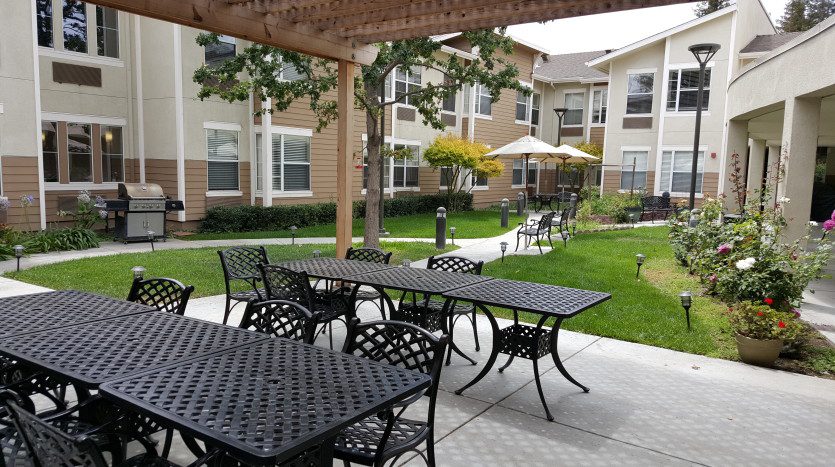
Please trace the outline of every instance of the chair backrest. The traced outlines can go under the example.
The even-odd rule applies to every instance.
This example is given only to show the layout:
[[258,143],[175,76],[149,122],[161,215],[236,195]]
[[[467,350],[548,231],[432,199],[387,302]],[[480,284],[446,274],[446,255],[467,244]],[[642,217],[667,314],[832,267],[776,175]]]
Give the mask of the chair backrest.
[[568,227],[572,209],[570,208],[563,209],[559,218],[558,226],[560,235],[563,231],[568,231],[569,229]]
[[68,466],[82,466],[103,467],[107,466],[103,456],[92,439],[86,436],[74,437],[49,424],[21,406],[21,398],[11,391],[1,391],[0,396],[0,405],[4,406],[9,413],[32,458],[35,467]]
[[454,272],[467,273],[478,275],[482,274],[481,273],[484,262],[480,261],[476,262],[467,258],[456,256],[444,256],[440,257],[432,256],[428,260],[427,269],[431,269]]
[[268,300],[270,301],[248,303],[239,327],[264,333],[274,337],[282,337],[307,343],[312,344],[315,336],[319,315],[311,313],[308,309],[297,303],[284,300]]
[[189,298],[194,289],[194,286],[186,286],[177,280],[168,278],[150,278],[148,279],[134,279],[131,289],[127,298],[128,301],[139,303],[153,307],[161,311],[184,315]]
[[283,300],[299,304],[309,309],[313,309],[313,293],[308,276],[305,272],[298,272],[276,265],[262,264],[258,266],[261,272],[261,276],[265,286],[266,298],[269,300]]
[[545,230],[550,230],[553,219],[556,214],[554,211],[548,213],[543,215],[540,219],[538,225],[538,230],[542,231]]
[[666,209],[670,208],[670,198],[662,196],[647,196],[641,198],[642,209]]
[[368,247],[358,248],[349,247],[346,253],[346,259],[360,261],[383,264],[389,264],[392,253],[386,253],[380,249]]
[[570,202],[571,198],[572,192],[568,191],[564,192],[560,192],[556,194],[556,200],[560,203],[565,203]]
[[269,260],[265,248],[262,246],[257,247],[249,246],[240,246],[218,251],[221,261],[224,273],[225,280],[235,279],[248,280],[256,279],[260,277],[260,272],[258,268],[258,264],[269,264]]

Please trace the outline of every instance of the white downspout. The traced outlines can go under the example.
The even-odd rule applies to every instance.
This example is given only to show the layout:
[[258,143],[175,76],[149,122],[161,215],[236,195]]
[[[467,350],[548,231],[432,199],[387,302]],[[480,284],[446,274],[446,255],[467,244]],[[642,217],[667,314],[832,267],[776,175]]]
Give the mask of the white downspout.
[[40,230],[45,230],[47,226],[46,219],[46,207],[44,177],[42,134],[41,98],[38,43],[36,17],[37,6],[34,0],[31,1],[32,10],[30,15],[32,30],[33,56],[33,77],[34,95],[35,123],[37,131],[35,133],[35,143],[37,155],[38,193],[39,201]]
[[[176,149],[177,163],[177,195],[180,200],[186,201],[185,172],[185,150],[184,117],[183,90],[181,25],[173,25],[174,43],[174,80],[175,102]],[[178,222],[185,222],[186,218],[186,213],[184,209],[183,211],[178,212]],[[186,209],[188,209],[188,203],[186,202]]]
[[145,184],[146,180],[145,147],[144,118],[144,99],[142,75],[141,34],[141,16],[134,16],[134,62],[135,72],[137,125],[137,149],[139,164],[139,182]]

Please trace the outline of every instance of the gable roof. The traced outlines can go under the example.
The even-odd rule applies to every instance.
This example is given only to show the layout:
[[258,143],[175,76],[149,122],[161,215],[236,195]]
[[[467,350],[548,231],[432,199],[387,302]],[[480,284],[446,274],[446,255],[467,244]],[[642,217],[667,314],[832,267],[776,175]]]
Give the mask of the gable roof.
[[[515,45],[519,45],[529,49],[534,52],[545,54],[550,52],[543,47],[528,41],[519,38],[510,34],[505,34],[509,37],[514,41]],[[459,32],[457,33],[453,33],[441,35],[432,36],[432,39],[438,42],[445,43],[450,40],[458,37],[463,34]]]
[[534,77],[543,81],[556,82],[583,82],[608,81],[608,73],[586,65],[587,62],[607,54],[611,50],[603,50],[601,51],[592,51],[566,54],[550,55],[546,56],[541,64],[534,69]]
[[789,42],[802,33],[800,32],[790,32],[788,33],[784,33],[765,35],[758,35],[741,50],[739,54],[760,54],[768,52],[777,48]]
[[737,5],[734,4],[709,14],[689,21],[638,41],[595,59],[588,62],[586,66],[603,69],[603,65],[607,65],[611,60],[652,44],[673,35],[715,19],[736,11]]

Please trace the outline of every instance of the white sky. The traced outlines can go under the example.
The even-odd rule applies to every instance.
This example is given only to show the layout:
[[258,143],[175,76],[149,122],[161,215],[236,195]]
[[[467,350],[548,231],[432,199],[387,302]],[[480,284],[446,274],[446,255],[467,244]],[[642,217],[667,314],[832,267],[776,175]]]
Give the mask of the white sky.
[[[564,19],[549,22],[545,24],[531,23],[508,27],[509,34],[542,47],[552,53],[566,53],[619,48],[678,25],[694,18],[694,3],[683,4]],[[761,0],[775,22],[782,15],[786,0]]]

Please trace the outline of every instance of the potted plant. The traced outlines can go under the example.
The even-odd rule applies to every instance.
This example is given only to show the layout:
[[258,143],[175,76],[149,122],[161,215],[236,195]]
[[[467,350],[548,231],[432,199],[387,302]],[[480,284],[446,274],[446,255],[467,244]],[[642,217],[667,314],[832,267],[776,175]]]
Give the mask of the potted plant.
[[741,360],[746,363],[764,366],[772,366],[779,355],[784,344],[794,342],[802,331],[802,325],[797,321],[795,313],[782,312],[772,308],[773,300],[767,297],[762,303],[750,302],[741,302],[728,309],[728,315],[731,326],[736,336],[737,347]]

